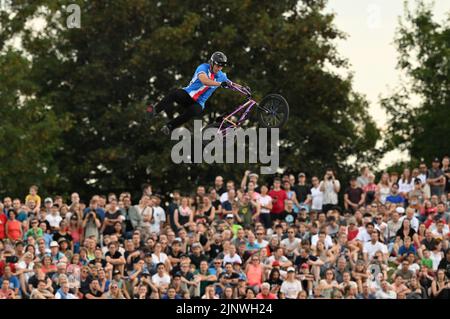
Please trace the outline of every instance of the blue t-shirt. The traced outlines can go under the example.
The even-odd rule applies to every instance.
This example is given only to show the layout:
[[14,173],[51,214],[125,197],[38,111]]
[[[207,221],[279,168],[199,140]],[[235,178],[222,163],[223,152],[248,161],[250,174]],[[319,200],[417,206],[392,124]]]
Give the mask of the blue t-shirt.
[[401,257],[402,256],[406,254],[413,253],[416,255],[416,250],[414,246],[412,245],[411,244],[409,248],[406,248],[404,245],[399,248],[398,253]]
[[404,198],[400,195],[389,195],[388,197],[387,195],[386,202],[394,203],[395,204],[399,204],[404,202]]
[[207,100],[218,87],[219,86],[206,86],[202,83],[198,77],[201,72],[207,75],[207,77],[218,82],[223,82],[228,80],[226,74],[221,71],[213,74],[208,63],[204,63],[198,66],[190,83],[184,89],[191,97],[194,100],[198,103],[204,108]]

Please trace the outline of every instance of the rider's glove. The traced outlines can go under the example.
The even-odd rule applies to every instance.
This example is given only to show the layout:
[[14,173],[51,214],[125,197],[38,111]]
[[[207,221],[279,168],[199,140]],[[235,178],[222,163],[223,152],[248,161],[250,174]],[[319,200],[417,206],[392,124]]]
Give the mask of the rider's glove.
[[222,81],[220,86],[223,88],[229,88],[229,85],[227,81]]

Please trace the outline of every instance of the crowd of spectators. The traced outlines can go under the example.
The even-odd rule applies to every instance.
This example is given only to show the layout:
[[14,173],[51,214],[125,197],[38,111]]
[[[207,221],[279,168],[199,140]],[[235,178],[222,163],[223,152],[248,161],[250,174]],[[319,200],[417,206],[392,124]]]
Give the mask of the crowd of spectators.
[[151,185],[144,185],[141,198],[132,199],[130,193],[95,195],[85,203],[75,191],[68,199],[58,196],[48,196],[42,202],[37,186],[31,187],[25,199],[5,197],[0,204],[0,299],[278,299],[373,299],[450,298],[450,251],[449,247],[450,197],[450,175],[449,158],[434,159],[430,168],[423,162],[415,169],[406,168],[401,172],[383,173],[377,179],[367,166],[345,186],[331,169],[326,169],[324,176],[308,176],[304,173],[280,175],[267,184],[257,174],[246,171],[241,181],[224,181],[220,175],[209,185],[194,185],[192,194],[182,194],[175,189],[170,192],[170,202],[163,202],[158,194],[153,194]]

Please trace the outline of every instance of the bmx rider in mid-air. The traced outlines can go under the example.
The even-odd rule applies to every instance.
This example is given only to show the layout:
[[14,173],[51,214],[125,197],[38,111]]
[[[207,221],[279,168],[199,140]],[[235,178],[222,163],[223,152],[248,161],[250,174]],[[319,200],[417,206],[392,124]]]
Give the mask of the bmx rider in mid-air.
[[149,105],[147,108],[147,114],[150,119],[158,113],[164,111],[168,114],[173,114],[174,108],[174,102],[178,103],[184,110],[178,117],[174,118],[164,125],[161,130],[164,134],[169,135],[171,131],[185,123],[194,117],[199,116],[203,111],[205,107],[205,103],[215,90],[219,87],[228,88],[228,79],[225,73],[222,72],[223,67],[227,65],[227,58],[223,52],[214,52],[211,57],[208,63],[204,63],[198,66],[188,86],[180,89],[174,89],[155,106]]

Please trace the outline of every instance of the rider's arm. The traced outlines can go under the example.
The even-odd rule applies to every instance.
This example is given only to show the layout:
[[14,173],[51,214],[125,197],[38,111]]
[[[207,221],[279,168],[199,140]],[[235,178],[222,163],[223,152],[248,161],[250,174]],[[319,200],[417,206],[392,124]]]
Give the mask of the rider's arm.
[[205,73],[200,73],[198,76],[199,80],[206,86],[220,86],[221,84],[221,82],[218,82],[209,78],[208,77]]

